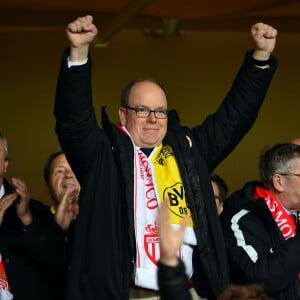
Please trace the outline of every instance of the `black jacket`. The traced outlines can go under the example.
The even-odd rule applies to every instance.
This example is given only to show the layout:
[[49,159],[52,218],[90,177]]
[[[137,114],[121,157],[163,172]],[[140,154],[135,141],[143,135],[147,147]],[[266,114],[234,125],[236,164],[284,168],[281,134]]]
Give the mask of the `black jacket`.
[[[69,290],[69,300],[90,299],[112,300],[128,299],[128,286],[132,274],[135,257],[135,243],[133,217],[133,148],[130,140],[119,131],[109,120],[103,109],[102,116],[102,129],[98,126],[92,105],[91,72],[91,59],[85,65],[68,68],[66,63],[67,51],[63,58],[57,85],[55,109],[56,122],[56,131],[61,145],[73,170],[81,185],[80,202],[80,214],[78,218]],[[181,126],[176,111],[170,111],[168,118],[168,132],[163,142],[171,146],[174,151],[185,189],[188,204],[191,210],[198,244],[197,253],[211,290],[216,296],[228,286],[228,271],[224,244],[209,178],[210,173],[234,148],[250,128],[254,122],[271,80],[276,64],[273,57],[270,61],[270,68],[262,70],[254,66],[249,52],[232,88],[215,114],[208,116],[202,124],[190,129]]]
[[[36,200],[30,199],[30,208],[33,218],[32,223],[28,226],[23,226],[16,214],[15,205],[10,206],[5,213],[0,229],[0,252],[2,256],[9,285],[14,296],[14,300],[48,300],[53,299],[51,294],[47,272],[51,270],[52,273],[54,271],[59,272],[63,266],[65,258],[63,254],[64,240],[64,233],[56,224],[48,207]],[[6,180],[4,180],[5,195],[11,193],[13,190]]]
[[234,193],[231,197],[224,202],[224,209],[221,215],[221,220],[229,261],[231,281],[238,284],[253,283],[263,284],[265,290],[273,299],[282,300],[295,300],[300,299],[300,287],[299,280],[295,278],[300,271],[300,240],[299,229],[296,236],[287,240],[284,239],[265,202],[264,199],[254,200],[253,196],[256,186],[260,183],[252,182],[245,185],[243,189]]

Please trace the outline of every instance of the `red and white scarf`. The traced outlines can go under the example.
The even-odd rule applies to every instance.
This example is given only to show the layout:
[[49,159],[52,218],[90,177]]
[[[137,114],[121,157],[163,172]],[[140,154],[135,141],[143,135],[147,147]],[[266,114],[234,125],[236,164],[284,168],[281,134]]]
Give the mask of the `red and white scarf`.
[[296,234],[296,224],[294,216],[289,214],[284,208],[279,201],[277,201],[273,195],[267,190],[259,186],[257,186],[254,194],[254,198],[256,199],[263,198],[265,201],[270,211],[273,218],[285,239],[288,239],[295,236]]
[[[178,228],[183,216],[190,214],[189,210],[186,206],[185,195],[177,164],[171,148],[167,146],[160,145],[154,149],[148,158],[139,147],[134,146],[134,221],[136,241],[136,262],[134,278],[135,285],[150,289],[159,290],[157,279],[157,262],[160,256],[160,247],[158,231],[156,221],[160,204],[172,191],[180,200],[178,204],[171,207],[171,222],[173,227]],[[184,261],[186,268],[186,273],[190,277],[193,271],[192,264],[192,250],[191,245],[196,245],[196,237],[191,222],[185,231],[184,242],[177,255]],[[126,133],[130,137],[129,133],[123,128]],[[180,214],[181,210],[182,216]]]
[[[284,208],[279,201],[277,201],[273,195],[267,190],[266,190],[259,186],[257,186],[254,195],[254,197],[257,201],[257,199],[262,198],[264,199],[270,211],[272,216],[281,232],[285,240],[295,236],[296,234],[296,226],[297,228],[296,221],[294,215],[288,213]],[[300,280],[300,273],[298,273],[298,277],[297,275],[298,280]],[[298,218],[298,212],[297,214],[296,218],[297,216]]]

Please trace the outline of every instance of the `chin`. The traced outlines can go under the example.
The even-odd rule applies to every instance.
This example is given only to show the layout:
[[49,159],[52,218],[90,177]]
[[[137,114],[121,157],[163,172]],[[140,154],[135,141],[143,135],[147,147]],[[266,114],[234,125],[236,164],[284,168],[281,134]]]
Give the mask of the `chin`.
[[142,145],[142,148],[154,148],[160,144],[158,143],[145,143],[143,147]]
[[150,140],[144,141],[144,145],[145,143],[146,147],[151,148],[153,148],[157,146],[162,143],[162,140],[154,139],[156,140],[152,139]]

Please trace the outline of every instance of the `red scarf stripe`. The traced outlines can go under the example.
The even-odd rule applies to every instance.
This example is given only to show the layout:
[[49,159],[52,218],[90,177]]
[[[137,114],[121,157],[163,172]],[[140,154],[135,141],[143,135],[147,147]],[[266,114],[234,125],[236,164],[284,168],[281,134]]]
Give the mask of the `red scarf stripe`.
[[254,194],[254,198],[256,199],[263,198],[265,201],[274,220],[277,224],[282,234],[285,239],[288,239],[295,236],[296,234],[296,223],[295,218],[284,209],[280,202],[276,200],[274,196],[269,192],[271,191],[266,190],[259,186],[257,186]]

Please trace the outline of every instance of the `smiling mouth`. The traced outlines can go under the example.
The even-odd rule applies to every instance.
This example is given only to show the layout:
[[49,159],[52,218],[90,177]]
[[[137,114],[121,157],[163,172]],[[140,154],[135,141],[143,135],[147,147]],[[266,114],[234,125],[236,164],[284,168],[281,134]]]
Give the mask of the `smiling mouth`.
[[73,180],[66,180],[68,181],[64,181],[62,186],[64,187],[62,188],[69,188],[75,186],[75,184]]
[[160,129],[157,128],[145,128],[146,131],[156,131]]

